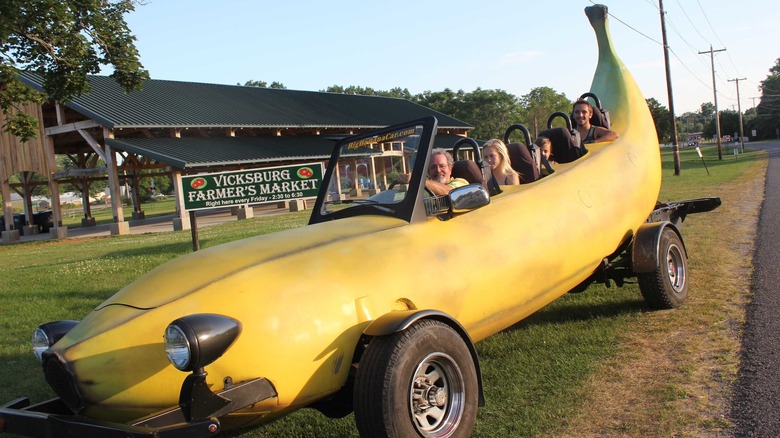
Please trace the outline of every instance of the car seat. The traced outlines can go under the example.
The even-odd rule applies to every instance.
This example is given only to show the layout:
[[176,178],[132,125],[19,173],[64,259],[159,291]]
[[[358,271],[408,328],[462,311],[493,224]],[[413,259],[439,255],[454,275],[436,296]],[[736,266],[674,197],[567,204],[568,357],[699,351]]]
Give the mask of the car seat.
[[[478,183],[487,187],[484,169],[484,165],[478,143],[473,139],[464,137],[456,142],[453,147],[452,155],[455,160],[452,168],[451,177],[464,179],[471,184]],[[461,160],[458,155],[461,145],[468,143],[473,150],[475,160],[465,159]]]
[[[540,178],[541,162],[541,155],[536,145],[531,142],[529,130],[523,124],[513,124],[505,131],[504,138],[504,142],[507,148],[511,166],[519,175],[521,184],[533,182]],[[510,143],[510,136],[514,130],[520,130],[524,135],[526,143],[518,142]]]
[[[538,135],[546,137],[550,139],[552,146],[552,155],[555,161],[559,163],[568,163],[576,160],[587,153],[587,149],[580,145],[581,142],[579,133],[572,126],[571,118],[566,113],[560,112],[555,112],[548,119],[548,129],[539,133]],[[557,116],[565,119],[566,127],[556,128],[552,128],[552,122]]]

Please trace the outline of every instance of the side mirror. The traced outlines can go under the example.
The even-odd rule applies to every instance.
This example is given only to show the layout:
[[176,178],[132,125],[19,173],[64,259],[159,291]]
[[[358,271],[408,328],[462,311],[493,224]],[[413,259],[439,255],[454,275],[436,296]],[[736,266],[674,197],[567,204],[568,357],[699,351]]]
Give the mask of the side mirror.
[[449,194],[451,210],[452,214],[458,214],[468,212],[490,204],[490,197],[488,192],[482,184],[471,184],[469,185],[453,189]]

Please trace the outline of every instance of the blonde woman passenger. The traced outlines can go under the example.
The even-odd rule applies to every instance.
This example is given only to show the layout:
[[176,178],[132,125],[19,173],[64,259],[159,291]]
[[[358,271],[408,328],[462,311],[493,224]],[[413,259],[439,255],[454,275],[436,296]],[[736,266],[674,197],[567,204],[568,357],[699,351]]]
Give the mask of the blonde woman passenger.
[[493,176],[500,185],[516,185],[520,183],[519,174],[512,169],[506,145],[500,139],[492,139],[483,144],[483,158],[489,165]]

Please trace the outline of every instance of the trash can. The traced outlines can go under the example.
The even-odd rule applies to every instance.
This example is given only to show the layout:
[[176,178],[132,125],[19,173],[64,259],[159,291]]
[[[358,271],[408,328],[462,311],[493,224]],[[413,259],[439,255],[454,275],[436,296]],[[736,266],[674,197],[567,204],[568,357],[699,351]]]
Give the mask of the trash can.
[[14,229],[19,231],[20,236],[24,235],[24,231],[23,227],[27,224],[26,217],[24,213],[18,213],[13,215],[13,217]]
[[42,211],[33,213],[32,223],[38,227],[39,233],[47,233],[53,226],[53,215],[51,210],[47,211]]

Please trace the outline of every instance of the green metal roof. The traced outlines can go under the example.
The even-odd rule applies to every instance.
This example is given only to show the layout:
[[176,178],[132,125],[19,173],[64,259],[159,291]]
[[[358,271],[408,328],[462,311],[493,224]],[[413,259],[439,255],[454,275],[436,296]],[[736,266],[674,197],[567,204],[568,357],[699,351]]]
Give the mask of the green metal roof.
[[[252,164],[292,160],[322,160],[329,159],[338,138],[327,136],[285,136],[280,137],[199,137],[177,138],[139,138],[107,139],[106,142],[109,146],[147,157],[179,169],[192,168],[204,168],[214,166]],[[451,149],[455,142],[462,137],[449,134],[439,134],[435,140],[435,146]]]
[[299,137],[202,137],[180,138],[149,138],[107,139],[106,142],[109,146],[141,155],[180,169],[225,165],[248,164],[283,160],[328,159],[336,142],[332,138],[317,136],[301,136]]
[[[90,92],[65,103],[69,107],[109,128],[235,127],[256,128],[377,128],[431,115],[438,119],[440,128],[473,128],[468,124],[405,99],[317,92],[157,80],[146,81],[141,91],[126,93],[112,78],[105,76],[89,76]],[[39,91],[43,91],[41,77],[22,72],[21,80]]]

